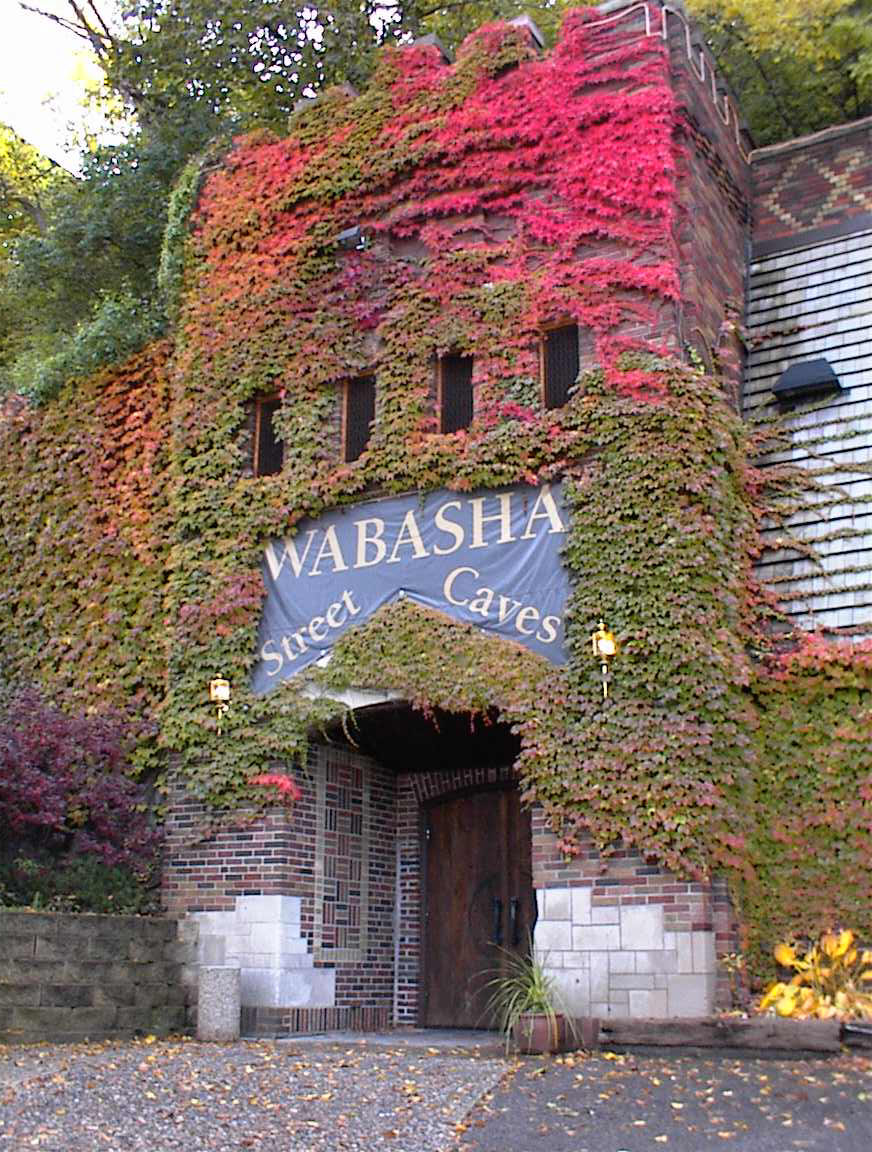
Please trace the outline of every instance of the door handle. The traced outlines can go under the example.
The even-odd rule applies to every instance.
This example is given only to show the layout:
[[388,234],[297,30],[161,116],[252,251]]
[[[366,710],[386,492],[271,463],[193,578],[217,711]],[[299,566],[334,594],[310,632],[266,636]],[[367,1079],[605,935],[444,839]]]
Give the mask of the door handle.
[[511,943],[514,948],[519,944],[519,900],[515,898],[510,901],[510,929]]
[[502,922],[502,900],[495,898],[492,905],[493,917],[493,938],[491,942],[501,947],[503,943]]

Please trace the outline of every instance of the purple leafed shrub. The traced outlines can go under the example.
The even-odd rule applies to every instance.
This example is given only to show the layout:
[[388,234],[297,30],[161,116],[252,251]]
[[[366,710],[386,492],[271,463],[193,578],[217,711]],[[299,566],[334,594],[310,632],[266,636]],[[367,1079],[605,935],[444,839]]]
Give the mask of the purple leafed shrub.
[[83,714],[69,715],[47,703],[36,690],[28,688],[5,694],[0,704],[0,842],[5,863],[37,860],[43,874],[87,859],[92,871],[97,864],[146,881],[153,869],[161,838],[140,806],[138,786],[125,773],[129,745],[123,723],[110,717]]

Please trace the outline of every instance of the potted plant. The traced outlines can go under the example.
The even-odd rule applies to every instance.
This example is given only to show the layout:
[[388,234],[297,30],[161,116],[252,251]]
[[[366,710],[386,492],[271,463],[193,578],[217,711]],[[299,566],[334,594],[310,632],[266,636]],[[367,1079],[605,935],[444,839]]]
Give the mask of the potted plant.
[[574,1022],[562,1009],[559,996],[544,966],[531,950],[526,953],[516,953],[503,950],[503,960],[499,973],[487,982],[487,987],[492,989],[486,1010],[506,1038],[507,1052],[513,1045],[517,1050],[526,1054],[555,1053],[566,1049],[568,1034],[575,1036]]

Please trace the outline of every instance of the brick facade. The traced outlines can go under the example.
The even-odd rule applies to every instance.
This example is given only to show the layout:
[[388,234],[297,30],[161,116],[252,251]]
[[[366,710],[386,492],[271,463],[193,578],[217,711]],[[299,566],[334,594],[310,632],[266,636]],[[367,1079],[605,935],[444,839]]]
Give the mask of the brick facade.
[[[421,1020],[422,922],[422,805],[453,792],[511,781],[511,765],[480,767],[468,762],[446,771],[392,771],[350,749],[317,747],[297,779],[304,795],[291,815],[279,813],[198,839],[203,809],[179,794],[171,796],[166,901],[172,913],[230,914],[240,898],[272,894],[300,898],[299,928],[316,968],[335,970],[335,1003],[246,1007],[253,1030],[290,1030],[342,1022],[348,1026],[413,1025]],[[623,336],[648,340],[682,356],[694,348],[710,368],[720,368],[738,400],[744,355],[739,336],[752,223],[754,244],[776,243],[797,232],[830,227],[872,211],[872,169],[868,122],[754,154],[753,175],[737,114],[677,10],[651,2],[613,15],[625,37],[665,37],[670,78],[679,113],[670,157],[677,170],[677,195],[671,233],[655,236],[645,255],[653,261],[677,252],[682,299],[652,306],[645,319],[628,319]],[[589,846],[567,861],[539,811],[533,811],[533,881],[538,894],[537,944],[564,992],[584,1014],[695,1015],[730,1002],[730,979],[717,957],[738,950],[738,932],[724,882],[687,883],[623,849],[603,857]],[[419,237],[376,239],[389,247],[379,256],[429,255]],[[592,241],[578,259],[622,256],[611,241]],[[467,231],[471,245],[487,242],[482,222],[473,218]],[[490,365],[482,357],[475,362],[474,387],[485,381]],[[341,422],[338,403],[326,435],[338,444]],[[510,236],[515,225],[510,218],[492,219],[488,226]],[[435,410],[435,374],[429,396]]]
[[778,245],[787,248],[798,244],[827,238],[837,232],[843,234],[869,227],[872,222],[872,117],[849,124],[837,126],[809,136],[755,151],[753,155],[754,217],[753,237],[755,254],[764,254]]

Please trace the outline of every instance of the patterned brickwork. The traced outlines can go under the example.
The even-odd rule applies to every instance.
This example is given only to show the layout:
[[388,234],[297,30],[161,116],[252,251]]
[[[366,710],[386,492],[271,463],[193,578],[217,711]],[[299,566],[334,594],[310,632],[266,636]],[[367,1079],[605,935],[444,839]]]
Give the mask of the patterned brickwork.
[[[294,774],[302,794],[292,813],[274,811],[254,821],[247,820],[210,832],[205,824],[203,806],[175,790],[170,794],[164,893],[165,906],[177,915],[189,912],[233,910],[237,896],[268,894],[299,896],[301,900],[301,931],[314,949],[316,966],[336,967],[336,1007],[391,1007],[393,997],[395,856],[395,803],[393,774],[350,749],[313,746],[305,769],[283,769]],[[319,859],[323,870],[320,886],[316,876]]]
[[757,151],[752,158],[754,185],[754,248],[764,244],[800,238],[806,233],[843,226],[853,218],[872,214],[872,117],[853,124],[831,128],[815,135]]

